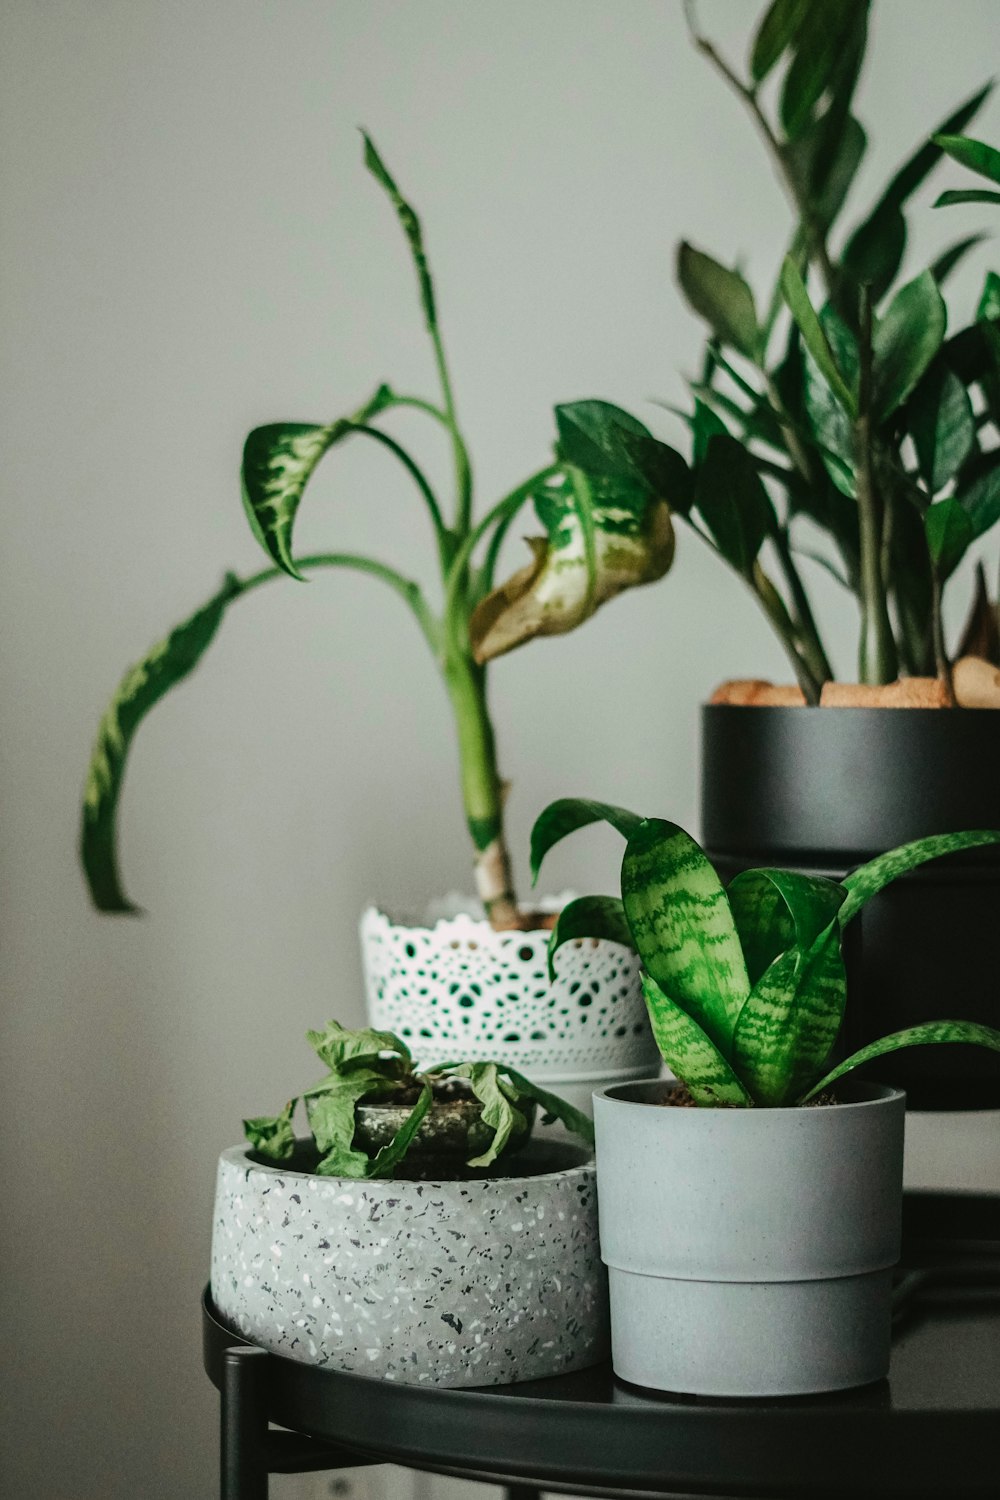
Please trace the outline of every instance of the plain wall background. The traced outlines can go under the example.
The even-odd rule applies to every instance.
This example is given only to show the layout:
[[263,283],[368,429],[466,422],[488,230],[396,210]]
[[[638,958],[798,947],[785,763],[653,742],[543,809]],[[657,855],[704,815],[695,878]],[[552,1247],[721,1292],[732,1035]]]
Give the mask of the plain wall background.
[[[122,818],[125,875],[147,918],[110,920],[91,913],[74,860],[79,793],[95,724],[124,667],[211,593],[224,570],[261,566],[238,500],[237,459],[247,429],[269,419],[327,420],[352,408],[380,379],[435,394],[411,268],[391,210],[361,167],[357,124],[367,125],[423,217],[460,404],[485,504],[548,458],[554,402],[597,394],[630,407],[675,442],[680,430],[646,398],[681,399],[703,336],[672,285],[671,250],[682,233],[767,285],[787,235],[788,212],[748,120],[687,43],[680,4],[639,0],[168,0],[6,0],[2,52],[3,667],[4,1295],[10,1368],[3,1490],[13,1500],[106,1500],[214,1494],[216,1400],[199,1367],[198,1296],[206,1274],[215,1155],[239,1136],[241,1115],[274,1109],[308,1077],[307,1026],[362,1017],[356,919],[367,898],[407,903],[465,883],[468,861],[446,702],[420,638],[392,594],[346,573],[304,587],[283,582],[236,606],[196,676],[155,712],[135,745]],[[553,796],[577,791],[696,819],[696,705],[727,676],[789,674],[751,600],[684,534],[672,578],[611,605],[574,637],[537,644],[497,664],[493,687],[519,872],[533,815]],[[876,138],[858,190],[859,207],[931,126],[984,79],[995,53],[997,7],[988,0],[884,0],[859,107]],[[423,514],[383,453],[362,444],[328,459],[303,508],[298,544],[367,548],[421,575],[430,556]],[[996,1183],[996,1116],[916,1123],[910,1180]],[[618,850],[597,833],[551,864],[552,887],[611,888]],[[759,6],[703,0],[703,24],[737,58]],[[987,213],[921,214],[911,268]],[[854,621],[821,583],[837,661],[849,671]],[[988,259],[977,250],[951,288],[956,316],[969,316]],[[439,475],[447,456],[433,429],[419,449]],[[980,130],[996,138],[1000,116],[992,104]]]

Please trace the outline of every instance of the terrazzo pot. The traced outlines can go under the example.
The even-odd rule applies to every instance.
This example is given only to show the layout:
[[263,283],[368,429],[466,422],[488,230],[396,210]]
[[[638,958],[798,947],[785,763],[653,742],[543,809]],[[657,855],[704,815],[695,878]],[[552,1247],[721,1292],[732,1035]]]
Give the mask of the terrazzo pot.
[[601,1252],[609,1272],[613,1367],[620,1377],[645,1387],[715,1397],[792,1396],[848,1388],[884,1378],[889,1366],[891,1271],[899,1256],[905,1095],[899,1090],[868,1083],[838,1084],[840,1104],[814,1107],[729,1109],[658,1107],[677,1084],[647,1082],[608,1089],[595,1097]]
[[569,1372],[606,1359],[608,1348],[606,1279],[598,1248],[595,1169],[589,1153],[568,1141],[531,1141],[520,1153],[494,1168],[491,1177],[453,1181],[359,1180],[318,1176],[294,1169],[308,1159],[305,1142],[288,1167],[262,1164],[247,1146],[226,1150],[219,1160],[213,1234],[211,1285],[215,1307],[236,1332],[271,1352],[308,1363],[377,1378],[449,1387],[497,1385]]
[[[548,929],[498,933],[483,918],[455,908],[462,903],[454,897],[445,903],[446,913],[421,925],[395,919],[370,906],[361,920],[362,955],[369,1024],[403,1037],[421,1067],[452,1058],[504,1061],[590,1115],[594,1089],[651,1076],[659,1068],[659,1056],[650,1031],[640,984],[638,958],[628,947],[604,940],[582,939],[566,944],[557,955],[555,983],[549,984],[547,964]],[[541,905],[557,912],[569,897]]]

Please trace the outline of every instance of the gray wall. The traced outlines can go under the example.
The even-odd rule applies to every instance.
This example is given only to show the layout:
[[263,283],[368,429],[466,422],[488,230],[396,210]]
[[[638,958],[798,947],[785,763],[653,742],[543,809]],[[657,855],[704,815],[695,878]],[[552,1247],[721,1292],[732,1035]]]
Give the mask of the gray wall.
[[[671,286],[671,247],[681,232],[766,279],[786,236],[787,211],[741,110],[690,52],[678,3],[508,0],[504,5],[441,0],[6,0],[2,64],[3,640],[5,1299],[15,1378],[7,1391],[6,1495],[16,1500],[104,1500],[213,1494],[215,1401],[199,1370],[197,1297],[206,1272],[214,1154],[239,1136],[241,1114],[275,1108],[307,1075],[306,1026],[361,1017],[355,918],[368,896],[399,902],[465,883],[467,859],[445,703],[422,644],[394,598],[362,578],[282,585],[237,607],[197,676],[154,716],[137,743],[123,815],[126,877],[148,917],[114,922],[91,913],[73,860],[79,789],[95,723],[123,667],[210,593],[225,566],[251,571],[260,561],[242,516],[235,474],[248,427],[280,417],[327,419],[348,409],[379,380],[434,390],[409,264],[384,200],[360,167],[356,124],[368,125],[425,219],[451,356],[485,501],[546,460],[554,401],[599,394],[645,413],[664,437],[679,434],[646,398],[680,399],[701,335]],[[532,815],[552,796],[578,790],[695,819],[695,705],[724,676],[787,674],[749,599],[684,535],[672,579],[613,605],[576,637],[530,649],[498,664],[493,681],[520,873]],[[987,0],[886,0],[861,103],[879,122],[868,187],[991,69],[997,8]],[[301,543],[370,547],[420,573],[428,556],[422,514],[381,453],[360,447],[327,464],[305,507]],[[974,1183],[995,1176],[996,1118],[919,1124],[910,1178]],[[552,885],[610,886],[615,846],[596,833],[551,866]],[[705,0],[705,22],[736,53],[753,5]],[[923,216],[913,263],[983,215]],[[967,316],[987,260],[979,251],[955,286],[955,309]],[[850,666],[850,621],[831,626],[838,660]],[[422,451],[437,474],[445,460],[432,432]]]

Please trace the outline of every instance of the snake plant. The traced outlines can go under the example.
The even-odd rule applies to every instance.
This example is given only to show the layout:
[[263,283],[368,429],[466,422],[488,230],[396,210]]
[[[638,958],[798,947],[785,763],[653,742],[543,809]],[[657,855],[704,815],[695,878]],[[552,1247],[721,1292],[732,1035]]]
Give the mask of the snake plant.
[[[495,734],[488,704],[485,660],[537,636],[569,631],[622,589],[662,577],[671,563],[674,536],[664,492],[671,482],[672,451],[655,442],[641,423],[606,402],[585,400],[556,408],[556,454],[477,518],[474,514],[472,465],[458,415],[438,317],[438,304],[419,218],[396,184],[371,140],[364,136],[364,163],[389,200],[409,247],[440,389],[434,399],[397,391],[383,382],[349,414],[328,422],[281,421],[252,430],[243,450],[242,493],[250,528],[269,559],[269,567],[244,577],[230,572],[213,596],[125,673],[101,721],[87,776],[82,822],[81,859],[93,902],[105,911],[134,911],[118,870],[117,816],[127,758],[136,731],[155,704],[198,664],[232,605],[279,577],[302,580],[332,568],[356,570],[391,587],[406,606],[427,643],[445,686],[457,734],[463,807],[474,850],[477,890],[495,926],[518,926],[519,916],[503,825],[505,783],[498,768]],[[405,470],[430,525],[442,592],[436,609],[418,583],[379,559],[338,551],[299,556],[292,535],[304,494],[323,456],[349,441],[371,442]],[[418,412],[447,441],[452,461],[451,496],[444,499],[410,451],[384,427],[385,420],[402,409]],[[532,563],[497,589],[493,579],[502,545],[513,521],[530,501],[544,534],[529,540]]]
[[829,1065],[847,1001],[842,939],[844,929],[865,903],[891,882],[932,858],[1000,842],[1000,830],[969,831],[929,837],[899,847],[857,868],[841,882],[780,869],[754,869],[738,874],[725,889],[698,843],[676,824],[659,818],[644,818],[617,806],[580,799],[564,799],[549,805],[537,820],[532,833],[532,869],[536,877],[546,851],[572,831],[604,820],[626,839],[619,897],[583,896],[563,909],[549,943],[550,966],[562,943],[581,938],[604,937],[633,947],[643,962],[642,984],[652,1028],[665,1063],[685,1083],[698,1106],[782,1107],[809,1103],[850,1071],[891,1051],[910,1046],[948,1042],[972,1043],[1000,1051],[1000,1031],[974,1022],[946,1020],[919,1025],[876,1040],[834,1066]]
[[[319,1157],[317,1174],[361,1178],[390,1178],[413,1146],[433,1101],[434,1089],[450,1080],[463,1081],[482,1106],[479,1132],[484,1149],[465,1163],[472,1168],[488,1167],[528,1134],[535,1104],[543,1109],[543,1124],[558,1120],[592,1147],[593,1123],[567,1102],[536,1085],[506,1064],[485,1061],[441,1064],[416,1072],[408,1046],[393,1033],[368,1029],[351,1031],[332,1020],[322,1032],[309,1031],[306,1038],[330,1072],[301,1096]],[[244,1120],[246,1136],[258,1154],[270,1161],[288,1161],[296,1146],[293,1119],[299,1100],[296,1096],[275,1116]],[[391,1141],[373,1153],[358,1148],[356,1111],[363,1102],[393,1103],[394,1098],[409,1101],[415,1092],[418,1096]]]

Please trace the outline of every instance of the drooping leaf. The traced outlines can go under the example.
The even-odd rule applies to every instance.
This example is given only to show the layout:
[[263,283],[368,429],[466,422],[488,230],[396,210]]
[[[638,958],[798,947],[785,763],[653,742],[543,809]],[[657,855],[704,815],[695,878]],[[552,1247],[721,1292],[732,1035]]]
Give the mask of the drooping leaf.
[[620,898],[605,896],[583,896],[568,903],[559,914],[548,944],[548,965],[550,981],[555,979],[555,955],[566,942],[581,939],[602,939],[634,948],[634,944]]
[[306,1098],[307,1115],[321,1158],[315,1170],[320,1175],[366,1178],[371,1175],[372,1160],[365,1151],[353,1149],[356,1105],[365,1097],[394,1092],[398,1084],[373,1068],[359,1067],[345,1075],[333,1075],[326,1081],[322,1092],[307,1091]]
[[943,489],[958,472],[976,444],[976,424],[967,390],[945,363],[939,360],[934,363],[916,389],[909,405],[909,427],[917,453],[919,471],[932,496]]
[[536,883],[544,857],[552,847],[573,832],[597,822],[606,822],[628,841],[644,822],[643,818],[621,807],[589,799],[563,798],[550,803],[537,818],[532,829],[530,844],[532,882]]
[[724,1106],[749,1107],[753,1099],[719,1049],[693,1017],[665,993],[648,973],[643,973],[641,979],[652,1031],[660,1053],[667,1065],[688,1088],[697,1104],[708,1107]]
[[411,205],[403,198],[395,181],[386,167],[373,142],[366,132],[362,131],[364,146],[364,164],[385,191],[391,202],[408,243],[417,275],[421,302],[428,327],[432,329],[436,326],[436,310],[434,290],[419,219]]
[[692,309],[707,322],[717,337],[752,361],[756,361],[762,353],[761,335],[752,293],[744,278],[686,242],[681,242],[677,258],[677,271],[680,287]]
[[505,1088],[500,1073],[500,1065],[493,1062],[471,1062],[452,1068],[451,1076],[467,1079],[473,1092],[483,1105],[482,1121],[494,1134],[491,1143],[482,1154],[469,1160],[467,1164],[473,1167],[486,1167],[497,1159],[506,1147],[515,1129],[523,1129],[526,1123],[525,1116],[516,1106],[513,1089]]
[[138,910],[125,894],[118,867],[117,814],[130,747],[141,722],[160,699],[194,669],[212,640],[228,604],[241,592],[239,582],[230,574],[219,592],[126,672],[100,722],[86,778],[81,827],[81,857],[92,900],[98,909],[111,912],[134,912]]
[[833,881],[793,871],[765,868],[742,871],[728,884],[727,893],[746,963],[749,983],[755,985],[780,954],[793,947],[806,952],[840,909],[846,896],[846,888]]
[[309,1030],[306,1034],[307,1041],[323,1062],[334,1072],[344,1071],[357,1065],[367,1066],[389,1054],[408,1067],[411,1061],[411,1054],[405,1042],[391,1032],[371,1029],[348,1030],[335,1020],[330,1020],[323,1031]]
[[793,42],[809,7],[810,0],[773,0],[762,20],[754,39],[750,61],[751,74],[755,82],[759,83],[765,78]]
[[874,416],[877,422],[883,421],[896,410],[915,388],[941,347],[945,334],[947,314],[939,289],[930,271],[924,271],[897,292],[873,333]]
[[777,525],[773,506],[753,461],[742,444],[730,436],[717,435],[710,438],[704,459],[696,471],[694,502],[722,555],[744,577],[751,578],[760,549],[768,536],[774,534]]
[[823,377],[845,411],[853,418],[857,411],[857,398],[837,364],[832,350],[819,318],[811,304],[804,282],[793,260],[786,256],[781,276],[781,287],[790,311],[807,349]]
[[933,138],[935,144],[952,159],[990,181],[1000,184],[1000,150],[984,142],[960,134],[938,133]]
[[292,1121],[298,1098],[290,1099],[282,1112],[274,1117],[257,1117],[243,1120],[243,1126],[246,1137],[256,1152],[270,1160],[287,1160],[292,1154],[296,1145]]
[[558,1121],[592,1148],[594,1144],[594,1127],[591,1119],[559,1096],[542,1088],[514,1069],[505,1064],[501,1069],[512,1081],[521,1095],[536,1100],[543,1112],[543,1125]]
[[728,1055],[733,1025],[749,990],[746,966],[729,903],[717,873],[696,842],[679,826],[662,819],[646,819],[629,837],[621,872],[622,897],[627,921],[643,965],[662,990],[697,1022],[724,1056]]
[[888,1053],[912,1046],[951,1043],[982,1046],[1000,1052],[1000,1031],[976,1022],[956,1020],[945,1020],[938,1022],[926,1023],[894,1033],[871,1043],[849,1057],[829,1072],[811,1087],[798,1102],[805,1103],[819,1095],[837,1080],[858,1067]]
[[431,1085],[425,1080],[422,1084],[420,1094],[409,1115],[395,1133],[391,1141],[379,1149],[371,1160],[367,1175],[371,1179],[384,1179],[392,1176],[397,1165],[403,1160],[416,1137],[425,1118],[432,1106],[433,1098]]
[[984,846],[1000,843],[1000,830],[971,830],[927,837],[909,843],[881,855],[848,874],[841,883],[848,889],[848,896],[840,910],[839,918],[841,929],[851,920],[865,903],[890,883],[930,860],[949,854]]
[[949,577],[964,556],[975,537],[975,530],[970,516],[954,497],[946,497],[931,506],[925,514],[924,523],[931,558],[942,579]]

